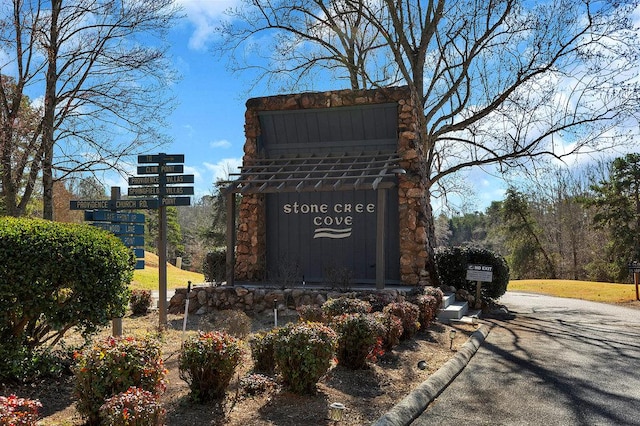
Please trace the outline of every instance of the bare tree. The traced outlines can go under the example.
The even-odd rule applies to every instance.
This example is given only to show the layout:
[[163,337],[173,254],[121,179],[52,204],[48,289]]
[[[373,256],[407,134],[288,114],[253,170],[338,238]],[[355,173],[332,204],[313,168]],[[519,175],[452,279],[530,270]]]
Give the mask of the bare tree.
[[164,125],[163,120],[172,104],[164,89],[175,79],[166,57],[165,33],[178,15],[172,0],[13,0],[0,8],[0,46],[6,59],[0,66],[0,72],[14,76],[19,93],[37,94],[42,97],[42,116],[40,124],[40,149],[42,153],[42,169],[44,208],[43,217],[53,218],[53,181],[81,171],[96,171],[121,167],[123,158],[165,142],[166,138],[160,131]]
[[23,95],[15,80],[7,76],[0,75],[0,197],[3,203],[3,214],[11,216],[22,216],[26,211],[29,202],[36,186],[42,162],[42,147],[40,133],[41,111],[31,106],[29,98]]
[[[266,76],[288,77],[289,91],[324,79],[312,74],[330,70],[324,77],[349,80],[351,88],[365,88],[401,84],[409,87],[420,111],[419,138],[426,159],[422,178],[430,198],[446,177],[471,166],[494,165],[503,171],[521,166],[525,171],[544,158],[558,158],[628,144],[637,128],[640,94],[637,76],[640,53],[639,32],[633,17],[639,1],[594,2],[587,0],[568,0],[544,2],[522,2],[514,0],[245,0],[241,6],[229,12],[229,19],[220,28],[224,37],[220,49],[235,52],[233,66],[240,71],[253,64],[240,61],[244,58],[260,58],[253,65],[264,71]],[[432,212],[427,202],[425,216],[429,245],[435,244]]]

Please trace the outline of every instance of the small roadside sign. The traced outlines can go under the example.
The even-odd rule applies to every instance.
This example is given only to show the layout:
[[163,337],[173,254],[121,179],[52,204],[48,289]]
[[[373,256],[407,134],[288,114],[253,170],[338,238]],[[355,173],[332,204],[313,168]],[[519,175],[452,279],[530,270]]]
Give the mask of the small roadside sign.
[[140,235],[144,235],[144,225],[140,224],[113,223],[102,222],[94,222],[92,225],[101,229],[106,230],[116,235],[124,235],[129,234]]
[[137,196],[160,195],[194,195],[194,187],[180,186],[171,187],[159,186],[144,186],[140,187],[128,187],[128,196]]
[[124,245],[131,248],[136,247],[143,247],[144,245],[144,236],[119,235],[118,238],[122,241]]
[[138,155],[138,163],[142,164],[155,163],[184,163],[185,158],[183,154],[164,154],[160,154],[150,155]]
[[467,270],[466,279],[470,281],[487,282],[492,282],[493,278],[492,275],[492,271],[493,267],[489,265],[467,264]]
[[191,201],[191,197],[164,197],[166,198],[162,198],[162,205],[165,206],[189,206]]
[[84,221],[90,221],[109,222],[116,223],[120,222],[125,223],[145,223],[145,215],[141,213],[125,213],[115,212],[107,210],[86,210],[84,213]]
[[145,175],[152,174],[158,174],[162,173],[177,174],[184,172],[184,165],[166,165],[162,166],[137,166],[137,174]]
[[120,199],[118,200],[74,200],[70,201],[70,210],[132,210],[155,209],[160,205],[157,199]]
[[[136,185],[156,185],[160,184],[160,176],[143,176],[141,177],[129,177],[128,180],[129,185],[133,186]],[[164,178],[166,184],[171,184],[194,183],[195,181],[195,176],[191,174],[186,174],[184,175],[168,175]]]

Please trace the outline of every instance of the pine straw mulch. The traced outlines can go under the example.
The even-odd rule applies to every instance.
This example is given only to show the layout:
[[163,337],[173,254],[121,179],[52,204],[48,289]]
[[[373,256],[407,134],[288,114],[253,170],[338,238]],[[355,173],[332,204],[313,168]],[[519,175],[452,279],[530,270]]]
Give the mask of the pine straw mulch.
[[[319,381],[316,394],[303,396],[293,394],[277,387],[261,395],[251,396],[243,394],[239,385],[240,378],[252,372],[252,362],[248,348],[223,401],[206,404],[196,404],[190,399],[188,385],[179,378],[178,360],[182,337],[183,316],[169,315],[169,326],[162,336],[163,356],[168,373],[168,388],[161,400],[167,411],[166,424],[178,426],[194,425],[300,425],[304,424],[323,425],[334,424],[328,418],[328,406],[335,401],[346,405],[344,421],[340,425],[360,425],[372,423],[444,364],[477,328],[473,325],[460,323],[445,325],[437,322],[411,340],[402,343],[363,370],[351,371],[336,365]],[[42,404],[40,425],[82,425],[83,421],[76,412],[72,392],[72,377],[66,377],[25,385],[0,385],[0,394],[7,395],[14,393],[23,398],[39,399]],[[273,327],[273,317],[251,318],[235,311],[218,313],[201,317],[189,316],[186,336],[201,330],[224,329],[245,338],[248,333]],[[125,335],[141,336],[155,333],[158,325],[158,311],[139,317],[128,315],[122,320]],[[449,336],[452,327],[458,331],[451,350]],[[95,338],[103,338],[111,334],[111,327],[107,327]],[[416,366],[420,360],[426,361],[427,366],[423,371]]]

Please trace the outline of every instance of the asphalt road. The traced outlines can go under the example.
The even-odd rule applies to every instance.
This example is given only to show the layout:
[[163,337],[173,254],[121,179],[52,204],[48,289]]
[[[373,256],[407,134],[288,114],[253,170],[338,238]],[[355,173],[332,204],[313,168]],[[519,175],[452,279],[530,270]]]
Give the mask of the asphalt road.
[[640,310],[583,301],[520,293],[508,292],[501,300],[514,316],[504,320],[489,320],[494,326],[488,337],[463,371],[411,425],[640,425]]

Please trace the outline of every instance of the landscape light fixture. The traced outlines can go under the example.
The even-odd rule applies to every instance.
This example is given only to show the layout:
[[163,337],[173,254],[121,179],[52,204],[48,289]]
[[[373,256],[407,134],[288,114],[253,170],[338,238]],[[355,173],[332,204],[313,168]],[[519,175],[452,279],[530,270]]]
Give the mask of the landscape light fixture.
[[424,360],[420,360],[417,365],[417,367],[421,370],[425,370],[427,367],[427,362]]
[[344,415],[345,405],[341,403],[336,402],[329,405],[329,419],[336,423],[342,420]]
[[450,343],[450,350],[452,350],[452,346],[453,342],[454,339],[456,334],[456,330],[455,329],[451,329],[449,333]]

